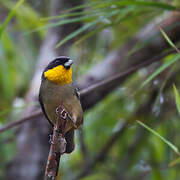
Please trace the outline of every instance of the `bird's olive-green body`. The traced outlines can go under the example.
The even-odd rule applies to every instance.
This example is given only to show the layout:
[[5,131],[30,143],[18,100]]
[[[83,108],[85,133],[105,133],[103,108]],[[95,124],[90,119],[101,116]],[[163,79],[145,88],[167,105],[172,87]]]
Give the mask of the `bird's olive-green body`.
[[[43,102],[44,110],[49,121],[53,124],[55,124],[56,120],[56,109],[59,105],[63,105],[73,119],[74,122],[77,127],[78,128],[83,122],[83,113],[81,105],[79,100],[77,96],[73,86],[72,83],[67,84],[65,85],[61,85],[55,84],[46,79],[43,79],[41,85],[40,90],[40,94],[41,102]],[[66,132],[70,129],[72,128],[70,124],[67,127]]]

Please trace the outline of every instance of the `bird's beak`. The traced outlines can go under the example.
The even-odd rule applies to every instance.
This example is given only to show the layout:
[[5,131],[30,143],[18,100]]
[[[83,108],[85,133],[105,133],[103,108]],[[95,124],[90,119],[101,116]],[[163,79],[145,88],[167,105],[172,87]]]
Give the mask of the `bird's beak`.
[[66,68],[70,68],[73,63],[73,60],[69,59],[71,60],[67,60],[69,61],[65,63],[64,66]]

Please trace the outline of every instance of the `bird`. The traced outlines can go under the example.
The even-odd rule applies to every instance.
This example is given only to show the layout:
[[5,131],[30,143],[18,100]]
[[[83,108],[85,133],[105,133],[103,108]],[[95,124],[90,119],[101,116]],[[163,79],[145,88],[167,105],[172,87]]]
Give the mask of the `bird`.
[[59,105],[63,105],[63,106],[66,110],[74,122],[70,123],[66,126],[65,133],[66,146],[65,153],[70,153],[74,150],[75,146],[74,139],[74,133],[75,129],[79,128],[83,123],[83,110],[80,101],[79,93],[72,80],[72,67],[73,61],[70,57],[64,56],[59,56],[53,60],[47,65],[42,73],[41,79],[41,83],[39,91],[39,100],[41,108],[45,116],[53,127],[54,127],[57,118],[56,111],[56,110]]

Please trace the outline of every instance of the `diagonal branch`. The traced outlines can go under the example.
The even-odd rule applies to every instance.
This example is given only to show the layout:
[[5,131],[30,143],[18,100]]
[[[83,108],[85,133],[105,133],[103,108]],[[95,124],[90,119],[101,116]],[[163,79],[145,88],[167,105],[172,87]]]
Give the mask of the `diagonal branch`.
[[1,133],[9,129],[20,125],[30,120],[33,120],[39,116],[43,115],[42,114],[42,110],[40,109],[39,109],[32,114],[32,115],[25,117],[22,118],[22,119],[11,122],[5,125],[4,127],[0,128],[0,133]]
[[87,108],[85,102],[82,100],[85,98],[93,92],[96,91],[100,91],[100,90],[105,88],[106,86],[106,89],[110,89],[115,86],[115,85],[120,84],[121,80],[125,80],[124,79],[138,70],[142,68],[152,64],[152,63],[157,62],[161,60],[167,56],[173,53],[176,53],[176,50],[171,50],[169,51],[164,53],[156,56],[146,61],[133,66],[134,67],[131,67],[127,70],[118,74],[114,75],[114,76],[101,81],[96,83],[95,84],[90,86],[86,88],[81,90],[80,93],[81,100],[82,106],[84,103],[83,109],[85,109]]
[[[169,51],[164,53],[160,55],[158,55],[149,60],[146,61],[135,66],[130,68],[126,71],[113,76],[105,80],[103,80],[94,84],[89,87],[85,88],[81,90],[80,91],[81,102],[84,110],[88,109],[89,107],[86,106],[86,96],[88,96],[95,91],[98,92],[102,89],[110,89],[116,85],[121,83],[121,81],[138,70],[153,63],[161,60],[165,57],[173,53],[176,53],[176,50],[171,50]],[[0,129],[0,133],[1,133],[13,127],[15,127],[34,118],[35,117],[42,115],[42,114],[41,110],[38,110],[38,111],[31,115],[10,123],[1,128]]]
[[[81,77],[78,83],[80,89],[83,89],[103,80],[116,76],[118,73],[127,71],[128,69],[133,67],[161,54],[170,47],[166,40],[162,36],[157,27],[157,23],[152,22],[143,28],[141,30],[134,38],[129,39],[127,43],[120,48],[111,53],[101,62],[97,64],[92,68],[90,70],[85,76]],[[175,14],[168,14],[168,17],[159,24],[165,31],[167,35],[172,41],[174,43],[178,43],[180,39],[180,36],[179,32],[180,28],[179,22],[180,18],[180,13]],[[85,96],[82,101],[84,109],[90,108],[100,101],[111,92],[116,88],[117,88],[119,84],[125,81],[128,76],[124,76],[125,78],[120,79],[119,83],[112,83],[110,87],[102,89],[98,91],[94,91],[90,94]],[[138,44],[143,46],[137,49]]]

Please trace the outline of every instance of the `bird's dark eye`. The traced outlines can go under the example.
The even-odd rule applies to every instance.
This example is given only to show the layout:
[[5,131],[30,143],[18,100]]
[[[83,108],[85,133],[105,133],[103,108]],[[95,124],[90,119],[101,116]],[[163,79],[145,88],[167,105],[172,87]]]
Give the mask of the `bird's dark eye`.
[[64,67],[67,69],[69,69],[73,63],[73,60],[69,59],[68,61],[64,63]]

